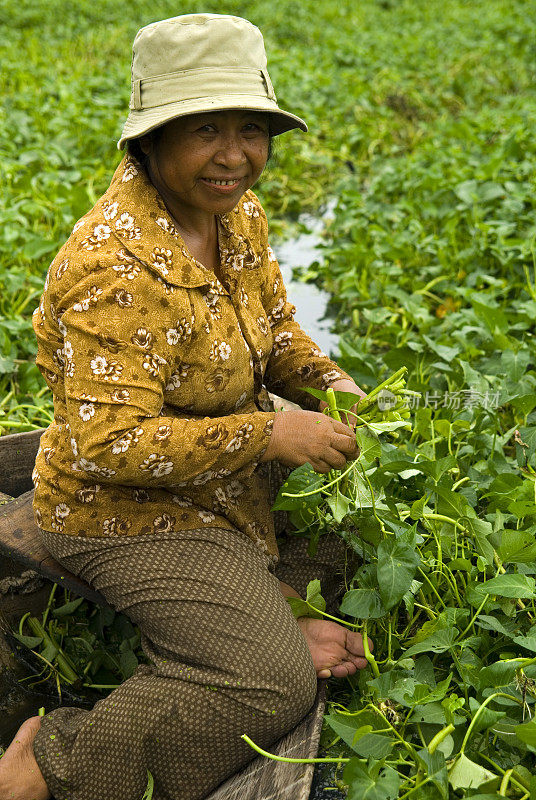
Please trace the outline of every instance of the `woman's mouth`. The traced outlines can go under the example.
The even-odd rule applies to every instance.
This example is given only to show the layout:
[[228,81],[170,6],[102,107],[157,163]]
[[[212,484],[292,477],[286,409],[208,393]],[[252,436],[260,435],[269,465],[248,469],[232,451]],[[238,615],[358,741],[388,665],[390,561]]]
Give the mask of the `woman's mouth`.
[[230,193],[235,190],[239,186],[242,179],[239,178],[223,180],[217,179],[201,178],[202,182],[218,193],[223,193],[225,194]]

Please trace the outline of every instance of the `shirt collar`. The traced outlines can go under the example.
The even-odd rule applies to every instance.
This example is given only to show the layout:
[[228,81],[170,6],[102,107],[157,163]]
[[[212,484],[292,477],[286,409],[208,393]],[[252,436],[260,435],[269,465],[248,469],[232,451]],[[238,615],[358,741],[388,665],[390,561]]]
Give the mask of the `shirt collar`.
[[[228,294],[213,272],[206,268],[189,253],[159,193],[149,180],[145,171],[138,161],[127,153],[116,169],[109,188],[98,203],[107,224],[126,249],[162,279],[176,286],[191,288],[207,285],[217,294]],[[234,230],[230,214],[216,215],[220,226],[220,247],[231,249],[233,245]]]

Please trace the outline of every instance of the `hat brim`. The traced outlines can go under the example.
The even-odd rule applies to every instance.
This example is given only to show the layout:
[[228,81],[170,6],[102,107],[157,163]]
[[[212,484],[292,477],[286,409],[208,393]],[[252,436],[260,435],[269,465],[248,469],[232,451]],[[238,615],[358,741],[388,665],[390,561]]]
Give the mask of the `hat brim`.
[[207,112],[225,110],[253,110],[270,114],[270,134],[275,136],[296,128],[306,132],[308,128],[304,120],[295,115],[280,109],[274,102],[260,96],[235,95],[231,104],[228,95],[220,97],[200,98],[188,101],[179,101],[162,106],[140,110],[130,110],[119,141],[117,145],[118,149],[122,150],[127,140],[139,137],[164,124],[178,117]]

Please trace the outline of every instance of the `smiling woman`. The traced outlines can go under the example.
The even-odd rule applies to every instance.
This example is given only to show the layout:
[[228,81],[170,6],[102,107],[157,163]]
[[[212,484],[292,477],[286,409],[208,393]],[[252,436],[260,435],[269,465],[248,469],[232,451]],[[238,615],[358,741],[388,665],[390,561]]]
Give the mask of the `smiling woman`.
[[[361,392],[297,325],[269,240],[266,216],[252,188],[266,165],[272,137],[306,124],[279,106],[268,74],[262,35],[250,22],[233,16],[194,14],[157,22],[139,30],[134,43],[130,110],[118,147],[131,143],[106,192],[79,222],[51,265],[32,324],[38,341],[37,363],[54,396],[54,421],[43,434],[34,469],[34,512],[44,546],[67,568],[84,579],[139,626],[148,662],[93,709],[61,708],[26,722],[0,762],[0,796],[18,800],[67,797],[71,800],[140,800],[150,771],[154,779],[153,800],[199,800],[255,756],[241,736],[245,731],[262,747],[268,747],[301,720],[314,702],[317,677],[344,677],[365,666],[362,637],[328,621],[294,618],[285,598],[304,591],[309,579],[328,576],[331,566],[306,559],[295,573],[284,571],[284,518],[276,518],[270,508],[287,470],[309,462],[319,473],[342,467],[357,454],[355,438],[349,426],[323,415],[305,386]],[[267,389],[307,408],[276,414]],[[291,585],[278,579],[292,574]]]

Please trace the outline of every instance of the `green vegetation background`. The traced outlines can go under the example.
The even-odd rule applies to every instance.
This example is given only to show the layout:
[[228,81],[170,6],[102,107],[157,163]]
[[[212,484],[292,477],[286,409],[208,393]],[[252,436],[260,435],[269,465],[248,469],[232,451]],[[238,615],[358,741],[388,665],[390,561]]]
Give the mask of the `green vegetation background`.
[[[536,48],[534,2],[410,0],[345,0],[341,2],[297,0],[209,3],[100,0],[96,2],[49,0],[5,0],[0,7],[2,124],[0,130],[0,399],[0,432],[46,425],[50,420],[50,403],[44,394],[35,397],[44,384],[31,360],[36,352],[30,318],[39,298],[48,264],[76,221],[105,189],[120,157],[115,147],[128,105],[131,44],[137,28],[152,21],[181,13],[207,11],[243,15],[259,26],[265,37],[271,75],[281,104],[307,119],[310,133],[289,132],[278,141],[277,155],[258,188],[276,232],[285,228],[285,215],[316,209],[340,192],[340,179],[350,175],[352,191],[359,193],[382,181],[353,236],[367,249],[385,234],[395,249],[386,256],[390,265],[410,247],[412,259],[431,260],[436,238],[444,239],[430,215],[440,224],[446,203],[454,213],[456,185],[474,178],[495,180],[499,174],[522,183],[513,194],[531,210],[523,236],[525,243],[533,237],[534,67]],[[353,257],[338,259],[340,269],[356,265]],[[456,213],[447,216],[451,229],[456,227]],[[488,235],[496,239],[496,220]],[[377,232],[370,230],[371,213]],[[330,277],[330,267],[320,277]]]
[[[335,214],[325,233],[318,261],[305,274],[331,292],[343,366],[368,390],[401,365],[408,367],[408,387],[423,394],[413,411],[414,432],[382,446],[379,464],[372,448],[367,476],[378,502],[374,516],[368,507],[352,521],[360,535],[341,529],[366,564],[351,581],[341,613],[370,628],[381,676],[372,680],[367,670],[334,693],[328,727],[340,738],[331,750],[355,756],[343,775],[351,799],[416,796],[420,800],[453,797],[536,797],[536,722],[530,721],[536,695],[536,368],[536,275],[535,126],[536,2],[532,0],[374,0],[189,3],[154,2],[5,0],[0,8],[2,125],[0,139],[0,434],[49,425],[52,410],[49,394],[36,368],[31,313],[38,303],[49,263],[75,223],[104,191],[121,156],[115,147],[128,107],[131,44],[137,28],[157,19],[197,11],[238,14],[257,24],[264,34],[272,78],[280,104],[307,120],[311,132],[284,134],[258,189],[276,234],[290,230],[300,211],[320,211],[335,198]],[[118,630],[116,639],[131,642],[118,675],[126,678],[137,665],[135,632]],[[405,570],[384,555],[389,546],[411,552]],[[393,587],[376,578],[388,563]],[[319,522],[327,530],[338,522],[327,512]],[[88,653],[68,652],[81,666]],[[97,619],[96,634],[114,621]],[[98,681],[100,662],[92,665],[90,677]]]

